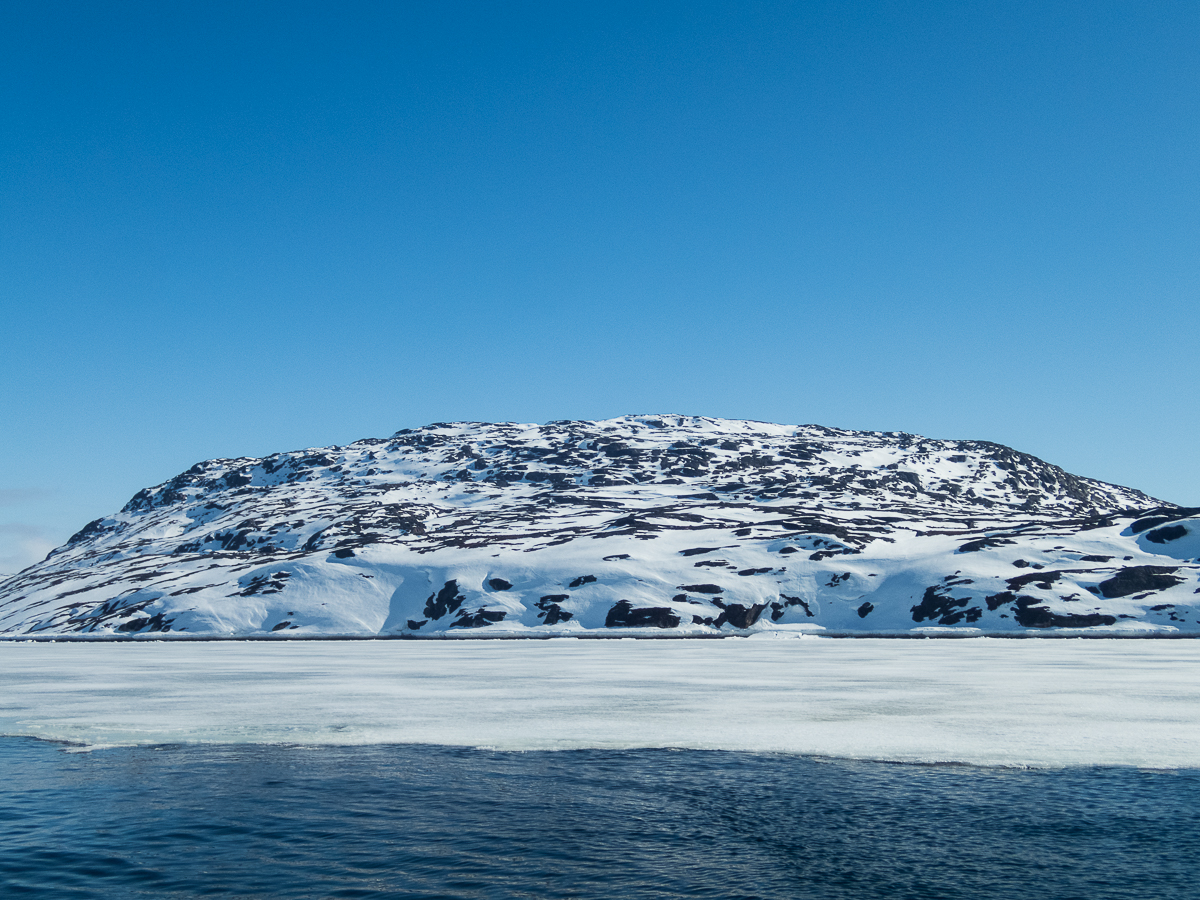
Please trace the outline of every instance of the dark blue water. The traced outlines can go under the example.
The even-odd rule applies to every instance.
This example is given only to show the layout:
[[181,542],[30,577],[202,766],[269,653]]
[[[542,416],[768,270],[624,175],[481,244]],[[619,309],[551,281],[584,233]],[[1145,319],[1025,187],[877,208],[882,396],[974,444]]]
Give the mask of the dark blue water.
[[772,755],[667,751],[499,753],[432,747],[380,747],[307,750],[246,746],[109,750],[73,755],[32,740],[0,739],[0,895],[6,897],[503,898],[1021,898],[1200,898],[1200,772],[1162,773],[1122,769],[1011,771],[835,762]]

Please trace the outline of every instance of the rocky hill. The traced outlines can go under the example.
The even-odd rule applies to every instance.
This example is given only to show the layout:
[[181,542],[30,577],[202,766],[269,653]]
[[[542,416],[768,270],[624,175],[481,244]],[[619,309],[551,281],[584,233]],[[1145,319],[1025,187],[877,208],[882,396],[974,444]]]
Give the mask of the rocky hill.
[[0,634],[255,635],[496,635],[671,634],[962,631],[1049,633],[1069,629],[1138,634],[1200,631],[1200,514],[1121,487],[1085,478],[989,441],[939,441],[913,435],[678,416],[631,416],[599,422],[562,421],[539,425],[464,423],[436,424],[354,444],[251,458],[209,460],[133,497],[120,512],[88,524],[47,559],[0,583]]

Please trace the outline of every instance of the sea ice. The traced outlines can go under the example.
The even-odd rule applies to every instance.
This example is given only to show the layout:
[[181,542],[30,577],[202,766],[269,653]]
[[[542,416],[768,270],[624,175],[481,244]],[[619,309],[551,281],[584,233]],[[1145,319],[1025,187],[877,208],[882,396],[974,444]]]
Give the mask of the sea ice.
[[277,743],[302,745],[416,743],[486,747],[512,751],[593,748],[679,748],[776,752],[861,759],[1013,766],[1125,765],[1161,768],[1200,766],[1200,643],[1189,640],[1024,640],[977,638],[954,640],[833,640],[805,636],[790,640],[653,641],[609,640],[415,642],[409,641],[58,643],[0,643],[0,734],[30,736],[88,747],[185,743]]

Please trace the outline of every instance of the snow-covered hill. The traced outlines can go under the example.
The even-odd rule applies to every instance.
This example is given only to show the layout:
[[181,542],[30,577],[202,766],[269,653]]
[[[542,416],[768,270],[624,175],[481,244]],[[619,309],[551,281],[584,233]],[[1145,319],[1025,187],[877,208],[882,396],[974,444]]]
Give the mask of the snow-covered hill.
[[119,513],[90,523],[48,558],[0,583],[0,633],[365,635],[654,633],[707,634],[753,631],[904,632],[923,629],[996,632],[1077,629],[1115,633],[1200,632],[1200,515],[1122,487],[1075,476],[1026,454],[989,442],[932,440],[913,435],[678,416],[633,416],[598,422],[559,421],[544,425],[441,423],[340,447],[204,462],[161,485],[141,491]]

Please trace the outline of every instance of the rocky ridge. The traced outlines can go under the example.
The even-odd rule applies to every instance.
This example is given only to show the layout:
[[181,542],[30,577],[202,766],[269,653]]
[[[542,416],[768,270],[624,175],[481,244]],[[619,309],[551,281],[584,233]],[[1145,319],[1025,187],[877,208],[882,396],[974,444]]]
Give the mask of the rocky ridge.
[[600,422],[559,421],[544,425],[441,423],[347,445],[251,458],[209,460],[133,497],[119,513],[91,522],[43,561],[0,583],[0,634],[257,635],[677,634],[925,631],[1159,633],[1200,631],[1200,513],[1150,498],[1141,492],[1076,476],[1033,457],[994,443],[684,416],[629,416]]

